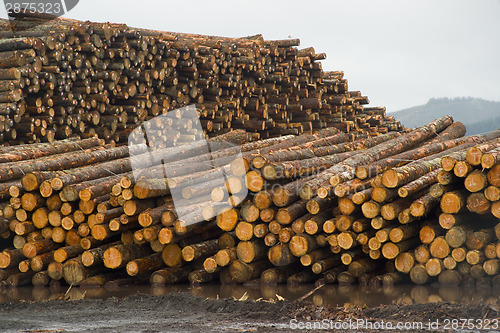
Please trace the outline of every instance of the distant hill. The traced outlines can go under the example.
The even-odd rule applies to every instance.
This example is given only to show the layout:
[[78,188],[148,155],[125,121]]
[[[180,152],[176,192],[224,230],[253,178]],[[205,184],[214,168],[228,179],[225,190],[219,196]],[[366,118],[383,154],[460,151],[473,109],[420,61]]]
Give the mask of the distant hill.
[[455,121],[459,121],[465,124],[467,129],[467,135],[472,135],[491,131],[500,128],[500,102],[496,102],[475,98],[431,98],[427,104],[406,109],[387,114],[393,116],[405,126],[411,128],[421,126],[431,121],[444,115],[452,115]]

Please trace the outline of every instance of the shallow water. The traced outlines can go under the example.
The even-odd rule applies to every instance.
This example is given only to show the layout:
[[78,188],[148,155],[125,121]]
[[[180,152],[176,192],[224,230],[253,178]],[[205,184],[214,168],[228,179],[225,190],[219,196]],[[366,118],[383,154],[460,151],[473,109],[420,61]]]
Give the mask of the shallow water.
[[[109,288],[82,288],[63,286],[41,287],[26,287],[0,290],[0,302],[41,301],[56,299],[76,300],[81,299],[105,299],[111,297],[116,297],[120,298],[136,294],[163,295],[173,292],[187,292],[210,299],[227,298],[276,301],[282,297],[289,300],[295,300],[305,295],[316,287],[312,285],[305,285],[291,286],[287,285],[267,286],[254,286],[210,284],[199,286],[181,285],[159,286],[138,285]],[[385,304],[403,304],[428,303],[441,301],[467,303],[497,304],[497,301],[500,297],[500,288],[466,286],[458,287],[399,285],[388,287],[374,287],[325,285],[306,299],[318,306],[347,306],[351,305],[373,307]]]

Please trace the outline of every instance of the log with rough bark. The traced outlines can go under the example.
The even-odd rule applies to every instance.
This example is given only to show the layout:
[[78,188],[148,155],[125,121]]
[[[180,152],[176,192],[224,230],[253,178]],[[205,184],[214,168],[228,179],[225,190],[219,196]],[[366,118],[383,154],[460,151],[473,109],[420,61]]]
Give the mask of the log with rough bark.
[[[320,187],[327,184],[336,185],[343,180],[348,180],[353,178],[354,172],[356,167],[372,163],[387,157],[395,155],[429,138],[435,133],[440,132],[453,123],[452,117],[447,116],[436,120],[427,125],[412,131],[397,138],[390,140],[371,148],[365,150],[345,160],[341,163],[330,168],[320,173],[312,180],[302,185],[300,189],[300,194],[301,198],[306,199],[312,198]],[[346,179],[342,179],[341,174],[351,174],[346,176]]]

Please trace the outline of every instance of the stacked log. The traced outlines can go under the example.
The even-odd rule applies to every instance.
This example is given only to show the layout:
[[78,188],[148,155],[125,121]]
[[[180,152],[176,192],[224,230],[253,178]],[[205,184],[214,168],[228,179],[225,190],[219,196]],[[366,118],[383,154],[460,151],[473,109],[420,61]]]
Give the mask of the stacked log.
[[323,53],[316,53],[313,48],[298,49],[299,39],[266,41],[260,35],[241,38],[232,38],[154,31],[129,27],[124,24],[82,22],[22,11],[10,14],[11,20],[0,21],[0,142],[10,143],[51,142],[73,136],[86,137],[96,134],[107,142],[125,142],[129,133],[136,127],[145,121],[187,105],[196,104],[203,128],[210,138],[237,128],[251,132],[254,139],[291,134],[311,133],[323,128],[335,127],[345,132],[364,132],[374,134],[401,130],[402,126],[394,118],[385,116],[385,108],[365,107],[369,99],[357,91],[348,91],[348,84],[341,71],[323,72],[320,61],[327,56]]
[[[102,140],[95,138],[10,147],[0,155],[0,178],[3,196],[1,234],[4,238],[0,261],[2,285],[65,283],[85,286],[139,280],[159,285],[187,281],[193,283],[250,283],[255,280],[265,284],[286,283],[392,284],[408,281],[420,284],[437,280],[445,284],[497,282],[499,229],[498,224],[499,163],[498,152],[500,131],[464,138],[465,127],[446,116],[406,133],[391,132],[373,137],[341,132],[333,127],[314,134],[281,137],[245,143],[246,133],[236,131],[208,140],[214,142],[228,141],[239,144],[240,154],[235,154],[235,147],[226,147],[207,153],[194,143],[168,148],[157,148],[162,160],[149,159],[139,174],[133,167],[135,162],[153,154],[151,148],[143,144],[127,147],[102,146]],[[221,182],[216,175],[224,175]]]

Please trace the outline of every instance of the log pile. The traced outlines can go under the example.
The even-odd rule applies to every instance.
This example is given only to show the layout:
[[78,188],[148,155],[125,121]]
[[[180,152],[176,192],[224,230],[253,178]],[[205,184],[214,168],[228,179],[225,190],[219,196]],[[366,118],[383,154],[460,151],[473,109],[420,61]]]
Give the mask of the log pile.
[[[290,283],[391,284],[408,281],[420,284],[436,280],[446,284],[497,282],[499,225],[499,131],[464,138],[465,127],[446,116],[406,133],[391,132],[373,137],[357,136],[329,128],[312,135],[286,136],[242,144],[242,133],[232,132],[211,141],[227,140],[240,143],[241,154],[233,154],[233,147],[211,152],[214,163],[209,169],[202,163],[206,157],[194,143],[172,148],[173,156],[161,165],[147,165],[139,176],[132,171],[133,160],[151,153],[145,146],[117,147],[103,146],[98,138],[11,147],[0,155],[3,219],[0,225],[3,250],[0,254],[0,272],[3,285],[16,286],[27,284],[40,285],[63,282],[85,286],[119,285],[144,280],[157,285],[188,281],[195,284],[216,281],[224,283]],[[165,165],[176,172],[170,178],[164,178]],[[220,172],[225,175],[221,183],[215,176]],[[84,145],[86,149],[75,152],[74,147]]]
[[335,127],[345,132],[363,132],[375,134],[401,130],[402,126],[392,117],[386,117],[384,107],[364,107],[369,99],[357,91],[348,91],[348,84],[341,71],[323,72],[320,61],[327,56],[310,48],[298,49],[299,39],[265,41],[260,35],[241,38],[232,38],[164,32],[133,28],[120,24],[83,22],[22,11],[9,14],[13,20],[0,21],[0,141],[10,144],[53,141],[74,136],[85,138],[96,134],[107,142],[125,142],[129,133],[144,121],[186,105],[197,104],[204,131],[211,137],[236,129],[243,129],[251,133],[253,139],[275,137],[281,135],[311,133],[323,128]]

